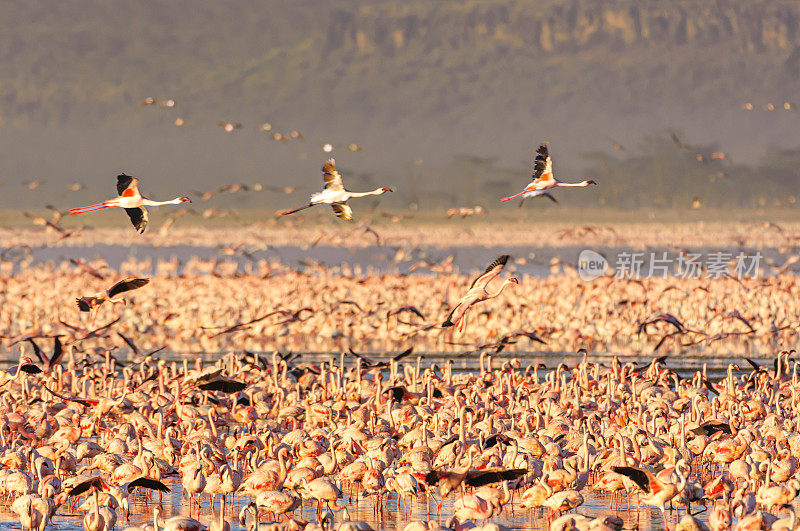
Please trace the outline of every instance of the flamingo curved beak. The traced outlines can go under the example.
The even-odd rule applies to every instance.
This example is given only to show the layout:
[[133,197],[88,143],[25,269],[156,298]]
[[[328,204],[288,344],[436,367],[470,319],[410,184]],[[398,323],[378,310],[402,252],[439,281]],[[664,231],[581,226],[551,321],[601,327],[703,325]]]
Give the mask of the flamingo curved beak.
[[393,189],[389,187],[384,187],[382,190],[385,192],[393,192]]
[[185,202],[192,203],[191,199],[187,197],[182,197],[180,198],[181,202]]

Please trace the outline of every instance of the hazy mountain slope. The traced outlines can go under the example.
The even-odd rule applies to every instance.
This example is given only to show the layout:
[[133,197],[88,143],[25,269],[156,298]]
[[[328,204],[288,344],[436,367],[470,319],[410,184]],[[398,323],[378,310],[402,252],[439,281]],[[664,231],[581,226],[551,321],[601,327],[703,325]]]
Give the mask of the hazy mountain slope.
[[[367,152],[351,164],[361,171],[407,177],[409,164],[417,157],[438,168],[449,164],[454,154],[497,155],[504,164],[523,169],[535,141],[552,140],[564,170],[583,168],[582,153],[610,148],[612,138],[628,146],[644,134],[678,127],[691,142],[717,143],[744,163],[770,145],[797,146],[797,114],[759,110],[767,101],[781,105],[800,89],[800,6],[797,2],[580,0],[523,2],[514,0],[409,2],[247,1],[108,2],[79,0],[61,3],[5,2],[5,29],[0,34],[0,125],[5,139],[16,132],[60,129],[112,138],[108,130],[125,129],[117,141],[136,147],[127,162],[132,168],[147,167],[164,141],[182,157],[196,159],[199,167],[214,166],[207,153],[218,137],[217,119],[241,121],[251,130],[266,119],[280,128],[298,128],[308,135],[307,158],[296,164],[298,152],[270,155],[271,168],[315,172],[322,156],[311,139],[364,142]],[[143,96],[174,97],[180,105],[174,112],[187,120],[187,138],[175,140],[169,119],[136,107]],[[264,140],[250,138],[222,153],[228,173],[246,177],[264,162],[247,153]],[[194,178],[201,187],[221,177],[175,166],[175,178]],[[73,139],[53,151],[52,166],[67,164]],[[25,168],[5,166],[0,169],[14,178]],[[98,167],[120,166],[98,154]],[[746,113],[740,105],[751,100],[758,110]]]

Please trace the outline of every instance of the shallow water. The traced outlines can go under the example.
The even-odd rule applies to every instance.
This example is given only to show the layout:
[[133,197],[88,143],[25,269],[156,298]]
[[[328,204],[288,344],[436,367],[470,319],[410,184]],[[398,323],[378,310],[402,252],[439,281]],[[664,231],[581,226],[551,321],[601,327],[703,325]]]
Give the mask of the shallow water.
[[[665,252],[672,271],[677,265],[678,252],[675,248],[655,247],[643,250],[620,246],[572,246],[554,247],[508,246],[500,247],[468,246],[403,248],[394,246],[345,247],[341,246],[265,246],[259,249],[247,249],[248,255],[231,255],[220,248],[188,245],[157,247],[149,245],[116,245],[98,244],[91,247],[75,246],[33,248],[29,247],[9,247],[0,252],[0,259],[8,261],[27,261],[31,263],[59,263],[73,258],[82,260],[103,259],[113,268],[118,269],[121,263],[129,259],[151,259],[154,263],[175,259],[182,263],[192,258],[207,260],[220,259],[237,264],[240,271],[257,260],[274,260],[300,271],[313,265],[357,267],[379,273],[406,273],[411,265],[422,259],[438,262],[454,254],[453,267],[465,274],[483,270],[491,259],[501,254],[510,254],[513,260],[516,273],[540,277],[551,275],[551,260],[557,259],[572,267],[576,267],[581,250],[591,249],[606,258],[612,269],[625,260],[621,256],[625,253],[643,253],[643,263],[638,272],[647,277],[652,260],[660,260]],[[758,262],[763,274],[773,274],[791,255],[788,249],[739,247],[699,247],[685,250],[699,255],[698,262],[706,265],[711,254],[718,252],[729,254],[729,259],[743,253],[749,257],[758,252],[761,257]],[[800,273],[800,262],[786,268],[791,272]],[[427,269],[421,268],[415,274],[427,274]]]
[[[694,356],[682,355],[668,357],[662,365],[677,372],[681,378],[691,378],[695,372],[705,369],[707,377],[713,381],[726,376],[729,364],[734,364],[741,367],[733,372],[735,376],[750,372],[751,366],[739,356]],[[517,359],[520,363],[520,370],[524,371],[529,366],[543,364],[547,368],[539,370],[540,378],[563,363],[570,367],[574,367],[584,359],[583,354],[572,352],[534,352],[513,352],[492,354],[495,368],[510,360]],[[407,364],[416,364],[417,357],[421,357],[420,364],[423,369],[437,364],[440,368],[452,359],[454,373],[463,373],[479,370],[479,354],[427,353],[419,352],[406,358],[400,363]],[[299,356],[293,363],[310,362],[318,365],[322,363],[334,363],[339,366],[343,360],[345,368],[355,366],[356,358],[348,354],[343,357],[341,352],[317,352],[307,353],[299,352]],[[181,361],[185,359],[192,363],[199,358],[204,364],[213,363],[228,356],[230,352],[183,353],[171,351],[160,351],[153,357],[169,361]],[[618,356],[620,364],[633,363],[641,367],[651,363],[654,357],[650,355],[630,356]],[[590,363],[612,364],[615,354],[591,352],[587,358]],[[377,362],[390,360],[397,353],[375,352],[358,352]],[[0,367],[9,368],[18,363],[18,356],[10,353],[0,353]],[[752,361],[772,369],[774,357],[753,357]],[[115,351],[115,358],[124,363],[131,362],[130,351]],[[272,352],[262,352],[258,355],[271,363]],[[234,351],[235,356],[252,359],[252,356]]]
[[[374,499],[352,498],[345,493],[339,504],[346,503],[352,520],[366,521],[375,529],[395,530],[403,528],[407,522],[414,520],[436,520],[443,525],[453,512],[452,508],[455,498],[453,494],[444,501],[441,513],[437,518],[437,503],[430,497],[419,497],[414,500],[409,511],[404,502],[398,510],[398,498],[394,493],[386,498],[380,514],[376,514]],[[639,505],[636,495],[631,496],[629,504],[623,501],[620,509],[611,510],[611,496],[584,490],[585,502],[575,512],[591,517],[613,513],[624,519],[626,529],[640,529],[657,530],[664,529],[664,523],[659,510]],[[203,496],[199,511],[196,506],[190,511],[188,497],[183,499],[178,481],[166,481],[172,491],[164,496],[160,511],[163,518],[179,515],[196,518],[206,525],[219,518],[221,499],[216,500],[215,513],[211,512],[208,496]],[[549,524],[544,510],[521,509],[518,505],[519,493],[515,493],[511,503],[505,506],[502,515],[493,517],[491,521],[513,529],[547,529]],[[152,523],[154,509],[157,505],[157,497],[152,502],[145,497],[136,495],[131,501],[131,514],[128,521],[120,514],[116,529]],[[71,530],[82,530],[83,513],[61,507],[48,529]],[[232,529],[246,529],[239,524],[238,517],[241,508],[252,499],[248,497],[229,498],[225,516]],[[0,529],[21,529],[19,522],[6,506],[0,506]],[[312,522],[317,516],[316,502],[306,501],[301,509],[295,511],[294,516]],[[672,529],[678,518],[676,512],[666,513]],[[695,517],[707,523],[707,510]],[[342,512],[334,514],[337,522],[342,521]],[[272,521],[262,514],[262,522]],[[692,511],[702,509],[700,505]]]

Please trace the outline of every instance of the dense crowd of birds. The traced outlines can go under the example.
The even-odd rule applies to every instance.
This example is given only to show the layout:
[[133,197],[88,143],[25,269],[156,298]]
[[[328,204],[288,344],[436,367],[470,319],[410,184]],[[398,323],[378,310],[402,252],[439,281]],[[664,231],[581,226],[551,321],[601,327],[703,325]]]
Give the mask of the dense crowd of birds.
[[[733,224],[725,222],[634,222],[568,226],[556,220],[536,220],[537,231],[530,231],[531,219],[499,215],[489,218],[484,210],[473,223],[479,207],[464,209],[465,213],[445,224],[446,217],[417,217],[414,212],[369,212],[353,224],[320,225],[317,218],[302,215],[274,217],[250,212],[248,219],[243,219],[236,210],[211,207],[200,210],[185,208],[165,213],[156,227],[133,240],[128,229],[75,223],[77,218],[65,217],[53,205],[47,205],[48,213],[42,211],[25,213],[35,227],[0,227],[0,233],[7,249],[20,250],[55,247],[142,243],[159,247],[174,245],[178,241],[186,245],[209,247],[224,245],[245,245],[251,248],[263,248],[266,240],[274,247],[298,245],[300,241],[307,247],[322,243],[333,246],[364,247],[377,245],[375,239],[363,233],[366,227],[380,232],[383,246],[391,246],[404,255],[414,254],[414,250],[426,247],[446,247],[467,238],[471,241],[492,242],[500,231],[518,246],[553,248],[575,245],[589,247],[665,248],[677,252],[686,248],[722,248],[737,247],[774,249],[793,258],[793,262],[784,264],[767,257],[761,265],[773,269],[796,264],[796,253],[800,243],[800,227],[797,223],[745,222]],[[220,224],[221,217],[235,222],[236,230]],[[191,223],[178,224],[179,219],[191,219]],[[199,197],[217,194],[216,189]]]
[[[452,256],[406,265],[411,274],[387,274],[356,267],[332,267],[310,262],[300,270],[261,259],[242,269],[234,261],[201,259],[152,261],[128,259],[116,270],[101,260],[37,264],[14,268],[14,263],[0,263],[0,332],[11,342],[27,337],[62,335],[66,342],[79,338],[86,329],[118,319],[115,330],[138,337],[144,348],[166,347],[174,352],[216,352],[230,350],[328,352],[345,350],[384,351],[402,350],[411,340],[419,351],[466,355],[478,351],[576,351],[579,347],[601,352],[711,355],[720,352],[768,352],[794,343],[797,339],[800,292],[793,272],[755,279],[710,279],[648,278],[634,281],[609,277],[586,283],[571,269],[543,277],[514,273],[513,259],[506,266],[519,281],[500,296],[473,307],[463,333],[440,327],[474,280],[453,267]],[[151,278],[149,285],[121,294],[127,304],[88,305],[87,300],[105,301],[109,288],[130,278]],[[118,340],[94,336],[73,346],[79,349],[126,347]],[[73,302],[80,297],[91,314],[79,312]]]
[[[557,258],[549,264],[554,274],[545,278],[499,275],[528,261],[502,254],[474,279],[455,271],[452,258],[418,261],[398,275],[305,262],[302,272],[254,257],[255,251],[231,244],[219,253],[250,259],[243,273],[237,262],[214,260],[128,261],[116,272],[101,264],[75,259],[55,265],[3,260],[0,266],[0,331],[18,360],[0,379],[0,494],[25,529],[45,530],[62,511],[82,511],[85,531],[106,531],[129,519],[132,510],[152,510],[152,523],[137,529],[229,531],[231,515],[249,529],[368,530],[371,524],[350,518],[362,503],[372,507],[377,522],[388,508],[405,515],[406,530],[503,529],[489,520],[507,511],[521,511],[554,529],[622,529],[621,505],[643,504],[658,509],[664,525],[670,527],[667,509],[685,510],[677,529],[798,529],[793,502],[798,493],[798,377],[794,351],[781,351],[771,369],[749,360],[752,372],[729,364],[727,376],[716,381],[703,370],[686,376],[669,367],[669,354],[695,349],[711,352],[716,344],[740,351],[775,351],[796,340],[798,287],[791,273],[762,278],[618,278],[608,273],[589,283]],[[109,208],[123,208],[137,233],[146,232],[149,207],[190,203],[188,196],[157,202],[140,194],[137,177],[118,175],[116,198],[69,211],[79,215]],[[282,217],[323,203],[345,222],[355,218],[348,199],[391,193],[389,186],[366,192],[349,192],[331,157],[322,167],[324,187],[303,207],[278,213]],[[531,182],[520,192],[502,199],[548,197],[555,188],[596,186],[593,180],[567,184],[555,178],[547,144],[538,148]],[[581,363],[551,367],[510,358],[499,364],[492,356],[520,345],[583,353]],[[640,352],[644,349],[666,354],[648,364],[590,362],[588,351]],[[424,362],[413,350],[479,357],[480,370],[456,372],[453,357],[439,365]],[[163,498],[180,488],[189,514],[163,518]],[[164,360],[162,350],[185,353],[220,352],[215,363]],[[609,500],[618,512],[578,511],[589,497]],[[29,216],[64,239],[73,235],[53,218]],[[382,236],[367,224],[353,229],[382,248]],[[336,352],[321,364],[304,359],[302,351]],[[374,359],[364,351],[402,351],[389,359]],[[607,232],[591,227],[573,229],[575,238]],[[62,314],[62,300],[74,300],[79,315]],[[224,185],[208,194],[254,189],[244,185]],[[218,122],[227,133],[242,128],[240,123]],[[201,514],[205,495],[214,514]],[[176,106],[148,98],[143,105]],[[117,347],[131,351],[127,359],[117,355]]]
[[[26,529],[44,529],[67,507],[79,507],[85,530],[98,531],[121,526],[134,506],[153,511],[153,529],[229,529],[228,519],[236,516],[251,530],[265,517],[274,521],[273,529],[371,529],[367,523],[349,520],[358,504],[372,505],[379,514],[389,495],[398,496],[396,511],[407,513],[409,531],[427,529],[502,528],[485,522],[511,509],[553,529],[622,529],[624,513],[578,514],[588,495],[621,507],[642,504],[658,508],[669,526],[668,507],[684,510],[677,529],[798,529],[794,502],[800,488],[796,455],[800,450],[797,420],[800,383],[792,351],[779,354],[774,368],[759,367],[738,376],[732,364],[726,377],[713,383],[701,371],[683,378],[659,358],[644,366],[614,360],[608,365],[584,361],[546,371],[539,363],[524,367],[515,358],[502,363],[482,354],[480,370],[455,373],[452,362],[426,367],[408,351],[382,364],[361,355],[348,364],[344,354],[319,365],[296,363],[288,356],[229,355],[213,364],[165,361],[144,353],[127,365],[107,355],[104,363],[93,363],[89,357],[59,352],[38,359],[26,357],[0,377],[0,494]],[[160,499],[179,481],[191,515],[160,519]],[[199,500],[208,495],[214,513],[202,515]],[[319,521],[303,521],[315,505]],[[705,512],[707,524],[696,518]]]

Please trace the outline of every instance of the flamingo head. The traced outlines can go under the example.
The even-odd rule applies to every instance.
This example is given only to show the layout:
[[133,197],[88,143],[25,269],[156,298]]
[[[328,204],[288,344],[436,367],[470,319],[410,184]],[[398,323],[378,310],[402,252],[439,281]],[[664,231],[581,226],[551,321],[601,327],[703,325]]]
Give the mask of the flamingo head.
[[596,181],[592,180],[588,180],[585,182],[589,185],[597,185]]
[[180,197],[180,202],[184,202],[191,203],[193,202],[187,197]]
[[248,505],[243,507],[239,515],[239,520],[240,524],[244,526],[246,522],[246,516],[248,511],[252,510],[257,512],[257,507],[255,503],[251,501]]
[[389,187],[385,187],[381,189],[383,190],[381,191],[386,192],[393,192],[393,190]]
[[515,277],[512,277],[508,279],[507,282],[515,284],[519,284],[519,280]]
[[68,496],[67,492],[61,492],[55,496],[54,501],[57,507],[59,507],[64,503],[65,503],[68,498]]

